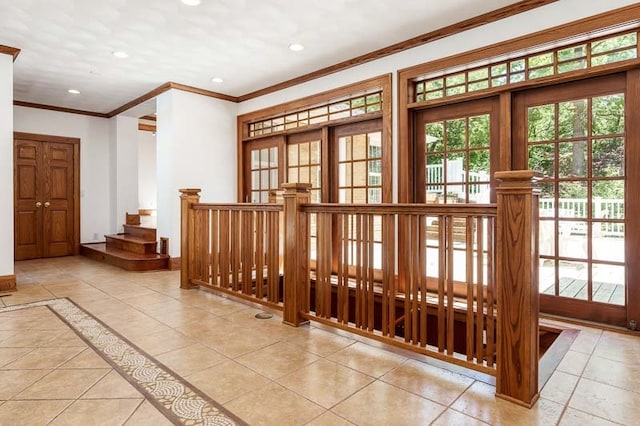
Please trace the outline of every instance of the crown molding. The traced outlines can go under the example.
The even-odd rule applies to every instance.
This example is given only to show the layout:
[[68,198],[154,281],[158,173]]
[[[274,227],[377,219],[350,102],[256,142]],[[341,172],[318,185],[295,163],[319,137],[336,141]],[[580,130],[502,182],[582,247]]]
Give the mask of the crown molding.
[[21,51],[20,49],[4,45],[0,45],[0,54],[5,54],[13,56],[13,59],[14,63]]
[[217,92],[207,90],[194,87],[173,82],[170,82],[170,88],[184,91],[198,94],[227,101],[238,103],[240,98],[228,95]]
[[107,113],[106,114],[107,118],[113,117],[125,111],[146,101],[153,98],[166,91],[171,89],[171,82],[167,82],[160,86],[133,100]]
[[14,105],[24,107],[54,111],[68,113],[97,117],[102,118],[109,118],[107,114],[97,112],[75,109],[42,104],[36,103],[14,100]]

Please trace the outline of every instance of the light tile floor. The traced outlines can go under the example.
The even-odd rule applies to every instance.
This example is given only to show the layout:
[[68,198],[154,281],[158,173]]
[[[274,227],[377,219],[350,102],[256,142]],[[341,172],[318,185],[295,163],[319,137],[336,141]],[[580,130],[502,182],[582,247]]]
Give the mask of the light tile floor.
[[[418,360],[312,326],[294,328],[282,324],[278,315],[266,321],[253,318],[259,310],[203,291],[179,289],[179,272],[131,273],[79,257],[17,262],[18,291],[0,299],[1,307],[61,297],[69,298],[249,424],[282,425],[483,425],[577,425],[640,424],[640,337],[584,327],[545,388],[537,405],[531,411],[495,398],[493,386]],[[77,425],[158,425],[171,424],[145,398],[45,307],[0,314],[0,425],[34,424]]]

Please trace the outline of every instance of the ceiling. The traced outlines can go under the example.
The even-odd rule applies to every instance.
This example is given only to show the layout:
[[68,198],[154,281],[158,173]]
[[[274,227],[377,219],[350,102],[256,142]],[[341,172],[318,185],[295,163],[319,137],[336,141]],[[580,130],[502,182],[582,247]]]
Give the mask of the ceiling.
[[[21,101],[103,113],[107,113],[169,81],[234,96],[240,96],[326,67],[517,2],[512,0],[449,0],[445,1],[401,0],[203,0],[199,7],[186,6],[179,0],[0,0],[0,44],[22,49],[14,65],[14,99]],[[294,53],[287,47],[292,43],[302,43],[306,49]],[[130,57],[121,60],[113,56],[114,51],[125,51]],[[68,94],[67,89],[79,89],[80,95]],[[222,77],[223,83],[211,82],[212,77]]]

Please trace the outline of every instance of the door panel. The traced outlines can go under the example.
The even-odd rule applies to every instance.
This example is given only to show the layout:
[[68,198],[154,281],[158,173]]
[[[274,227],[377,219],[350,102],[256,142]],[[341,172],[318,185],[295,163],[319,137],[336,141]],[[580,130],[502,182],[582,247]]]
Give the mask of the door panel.
[[626,89],[624,74],[519,93],[514,102],[514,164],[517,169],[528,168],[543,173],[540,197],[539,245],[540,249],[539,281],[541,311],[597,321],[623,325],[625,316],[626,258],[625,199],[629,189],[625,174],[627,136],[625,128]]
[[[20,260],[44,257],[63,256],[77,253],[79,248],[79,215],[75,204],[78,190],[78,140],[71,140],[67,142],[67,138],[49,137],[38,135],[16,134],[14,145],[14,190],[15,212],[14,219],[15,241],[15,259]],[[65,142],[55,142],[61,139]],[[21,135],[34,137],[20,137]]]
[[42,201],[41,169],[39,167],[42,157],[41,144],[30,141],[18,141],[14,151],[15,176],[14,187],[14,203],[16,212],[14,219],[15,247],[15,259],[19,260],[42,257],[43,252],[42,235],[42,216],[43,212]]
[[48,257],[69,255],[72,251],[73,221],[73,154],[73,146],[69,144],[46,143],[44,150],[44,170],[45,184],[44,221],[45,226],[44,239],[44,256]]

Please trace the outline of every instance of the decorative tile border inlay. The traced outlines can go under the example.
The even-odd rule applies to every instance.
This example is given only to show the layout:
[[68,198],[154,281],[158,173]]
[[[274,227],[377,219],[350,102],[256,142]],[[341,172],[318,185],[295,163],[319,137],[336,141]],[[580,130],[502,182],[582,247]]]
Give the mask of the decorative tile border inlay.
[[140,349],[89,313],[66,298],[60,298],[0,308],[0,313],[44,306],[50,309],[130,383],[135,387],[174,424],[215,426],[238,425],[247,424],[225,409],[171,370]]

